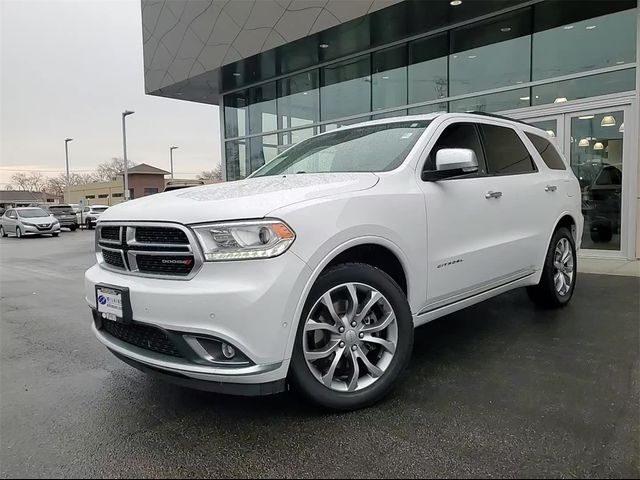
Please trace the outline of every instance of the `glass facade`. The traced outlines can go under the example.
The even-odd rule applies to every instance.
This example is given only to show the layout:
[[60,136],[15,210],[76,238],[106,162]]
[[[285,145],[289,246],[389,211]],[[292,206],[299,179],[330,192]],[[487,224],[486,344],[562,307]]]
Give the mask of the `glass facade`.
[[[430,2],[410,2],[394,11],[398,15],[384,19],[377,13],[320,33],[319,48],[314,49],[307,38],[283,46],[287,53],[275,55],[273,74],[281,77],[246,87],[228,79],[223,82],[225,152],[228,180],[244,178],[285,149],[315,134],[371,119],[446,111],[457,112],[478,111],[499,112],[635,90],[636,76],[637,1],[613,0],[603,2],[546,0],[504,13],[493,13],[476,22],[429,34],[437,25],[425,25],[420,32],[411,9],[424,8]],[[458,19],[442,19],[441,25],[454,25]],[[403,36],[414,36],[411,41],[401,42]]]

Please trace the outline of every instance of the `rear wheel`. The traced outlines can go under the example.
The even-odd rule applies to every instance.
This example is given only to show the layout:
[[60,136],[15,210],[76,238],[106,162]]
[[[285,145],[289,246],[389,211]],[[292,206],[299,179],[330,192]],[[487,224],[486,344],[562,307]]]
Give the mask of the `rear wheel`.
[[86,227],[89,231],[90,230],[94,227],[92,227],[92,223],[91,220],[87,219],[85,225],[86,223]]
[[369,265],[352,263],[337,266],[322,274],[310,292],[299,324],[291,368],[291,379],[294,386],[313,402],[328,409],[344,411],[367,407],[381,400],[392,390],[408,363],[412,352],[414,328],[410,309],[406,297],[396,282],[384,272]]
[[18,238],[22,238],[22,233],[20,227],[16,227],[16,237]]
[[8,236],[3,226],[0,226],[0,237],[4,237],[3,238]]
[[546,308],[556,308],[565,306],[571,300],[575,287],[577,275],[577,261],[575,243],[573,237],[567,228],[563,227],[557,230],[552,239],[547,253],[540,283],[527,289],[530,298],[537,304]]

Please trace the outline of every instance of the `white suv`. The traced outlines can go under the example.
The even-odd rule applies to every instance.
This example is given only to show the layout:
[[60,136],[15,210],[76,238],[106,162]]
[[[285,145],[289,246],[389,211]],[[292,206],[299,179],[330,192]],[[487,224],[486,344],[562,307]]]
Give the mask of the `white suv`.
[[414,327],[507,291],[526,286],[533,300],[544,307],[561,307],[570,301],[576,281],[576,242],[581,238],[583,223],[579,183],[545,131],[495,115],[439,114],[375,121],[326,133],[296,144],[245,180],[160,194],[113,206],[101,216],[96,234],[97,264],[86,272],[86,298],[93,311],[95,335],[116,356],[142,370],[183,385],[233,394],[260,395],[282,392],[289,383],[322,406],[343,411],[374,404],[392,389],[411,357]]

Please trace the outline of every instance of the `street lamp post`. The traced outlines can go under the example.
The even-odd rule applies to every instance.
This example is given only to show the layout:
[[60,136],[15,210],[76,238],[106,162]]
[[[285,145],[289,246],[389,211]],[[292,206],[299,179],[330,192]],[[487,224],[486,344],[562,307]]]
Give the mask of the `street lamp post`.
[[171,146],[170,149],[170,157],[171,175],[171,179],[175,178],[174,177],[173,157],[173,150],[174,150],[180,147],[175,146]]
[[66,139],[65,140],[65,147],[66,169],[66,183],[67,197],[66,201],[69,203],[71,202],[70,193],[70,179],[69,164],[68,147],[68,143],[74,140],[72,138],[68,138]]
[[127,158],[126,137],[126,126],[125,122],[126,116],[136,113],[133,111],[125,110],[122,114],[122,123],[123,145],[124,167],[124,196],[125,200],[129,200],[130,196],[129,194],[128,179],[128,162]]

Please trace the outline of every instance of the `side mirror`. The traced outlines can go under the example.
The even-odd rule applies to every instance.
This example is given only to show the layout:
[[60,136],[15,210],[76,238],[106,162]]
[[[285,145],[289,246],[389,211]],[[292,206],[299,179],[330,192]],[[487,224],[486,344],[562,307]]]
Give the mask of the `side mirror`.
[[472,149],[450,148],[439,149],[436,155],[436,171],[424,171],[421,178],[425,181],[434,181],[463,175],[476,172],[478,171],[478,161],[475,153]]

